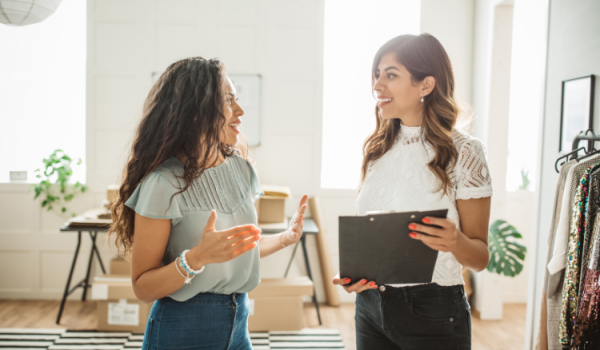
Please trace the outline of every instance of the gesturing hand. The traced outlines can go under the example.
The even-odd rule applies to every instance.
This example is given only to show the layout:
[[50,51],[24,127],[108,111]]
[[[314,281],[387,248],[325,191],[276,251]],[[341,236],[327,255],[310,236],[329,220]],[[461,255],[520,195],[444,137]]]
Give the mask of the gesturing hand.
[[429,247],[435,250],[445,252],[451,252],[456,248],[460,233],[455,223],[452,219],[446,218],[425,217],[421,220],[426,224],[439,226],[440,228],[433,227],[425,225],[412,223],[408,225],[409,229],[422,232],[423,233],[414,232],[410,232],[409,236],[414,239],[420,240]]
[[342,286],[346,292],[350,293],[354,292],[359,293],[365,290],[379,288],[374,281],[372,281],[367,283],[367,279],[363,279],[351,285],[348,284],[351,282],[350,278],[346,278],[342,279],[339,276],[339,271],[331,282],[335,285],[342,285]]
[[284,245],[288,246],[288,245],[297,243],[300,239],[302,235],[303,231],[304,215],[307,208],[306,204],[308,199],[308,195],[303,195],[300,201],[299,206],[296,212],[292,218],[288,229],[282,233],[282,237],[281,240]]
[[204,229],[202,237],[198,245],[191,249],[187,256],[188,262],[193,269],[197,269],[207,264],[224,262],[229,261],[255,248],[260,237],[261,230],[254,225],[246,225],[234,227],[223,231],[216,231],[215,226],[217,216],[216,212],[213,210]]

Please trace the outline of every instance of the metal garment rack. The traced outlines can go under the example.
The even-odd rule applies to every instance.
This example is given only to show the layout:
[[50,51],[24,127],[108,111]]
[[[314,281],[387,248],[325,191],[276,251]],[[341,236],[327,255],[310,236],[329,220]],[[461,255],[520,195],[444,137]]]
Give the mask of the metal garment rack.
[[[577,161],[595,154],[599,154],[600,150],[595,149],[593,142],[600,141],[600,134],[595,134],[592,128],[586,131],[581,133],[574,138],[572,146],[572,151],[558,158],[555,163],[555,169],[557,173],[560,172],[560,166],[571,160],[577,160]],[[588,147],[579,147],[580,141],[588,141]],[[583,150],[584,154],[580,157],[578,153]]]

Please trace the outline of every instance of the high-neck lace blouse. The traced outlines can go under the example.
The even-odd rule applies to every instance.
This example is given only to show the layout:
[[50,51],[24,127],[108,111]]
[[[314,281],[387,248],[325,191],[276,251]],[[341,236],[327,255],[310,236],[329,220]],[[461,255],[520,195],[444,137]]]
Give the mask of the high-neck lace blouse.
[[[366,177],[361,185],[356,204],[357,215],[365,215],[367,211],[420,211],[440,209],[448,209],[448,216],[460,229],[460,220],[456,200],[491,197],[493,193],[490,172],[486,161],[484,147],[480,141],[456,129],[452,131],[452,138],[458,153],[456,164],[449,173],[451,184],[448,194],[443,195],[442,191],[435,192],[438,186],[438,181],[427,165],[435,155],[434,149],[425,141],[421,127],[413,127],[401,126],[401,129],[393,147],[380,158],[370,164]],[[462,278],[462,267],[451,252],[439,252],[433,273],[432,282],[445,286],[465,284]]]
[[[216,230],[224,230],[235,226],[258,223],[254,203],[263,193],[252,164],[239,155],[234,155],[226,158],[222,164],[205,170],[201,176],[195,179],[187,190],[174,196],[171,203],[171,197],[186,185],[182,177],[185,165],[175,158],[170,158],[144,179],[125,204],[143,216],[158,219],[171,219],[171,231],[162,261],[163,265],[167,265],[174,261],[183,250],[190,249],[197,245],[202,237],[204,228],[213,209],[217,212]],[[177,301],[184,301],[202,292],[209,292],[222,294],[245,293],[254,289],[260,282],[259,246],[250,251],[227,262],[206,265],[205,270],[170,296]]]

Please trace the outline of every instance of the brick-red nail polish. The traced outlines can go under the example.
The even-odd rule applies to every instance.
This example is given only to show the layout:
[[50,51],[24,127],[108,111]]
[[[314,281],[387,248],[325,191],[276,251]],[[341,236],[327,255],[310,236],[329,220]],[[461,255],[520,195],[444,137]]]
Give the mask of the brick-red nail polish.
[[373,281],[369,283],[369,287],[370,285],[371,287],[375,285],[375,282]]
[[430,223],[430,219],[428,218],[424,218],[421,220],[425,223]]
[[409,233],[409,236],[412,238],[416,238],[417,236],[417,234],[413,232]]
[[361,280],[361,285],[364,285],[368,282],[366,280]]
[[411,224],[408,225],[409,229],[414,229],[412,230],[416,229],[416,225],[411,223]]
[[344,283],[348,283],[352,280],[350,278],[346,278],[345,280],[344,278]]

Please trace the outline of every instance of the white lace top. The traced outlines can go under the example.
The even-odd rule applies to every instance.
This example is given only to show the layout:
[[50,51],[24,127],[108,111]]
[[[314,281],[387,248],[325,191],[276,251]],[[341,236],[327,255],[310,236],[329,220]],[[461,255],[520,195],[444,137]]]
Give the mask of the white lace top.
[[[421,127],[409,127],[403,126],[393,147],[379,159],[371,163],[364,181],[361,185],[356,204],[357,215],[365,215],[367,211],[404,211],[448,209],[448,217],[460,227],[460,221],[456,203],[457,199],[483,198],[492,196],[492,186],[483,144],[478,140],[458,130],[453,130],[452,137],[459,154],[456,165],[450,174],[452,184],[449,195],[442,195],[442,191],[434,192],[438,185],[437,179],[427,166],[435,154],[433,148],[422,139]],[[446,286],[465,284],[462,278],[462,267],[451,252],[439,252],[431,282]],[[397,287],[407,285],[391,285]]]

